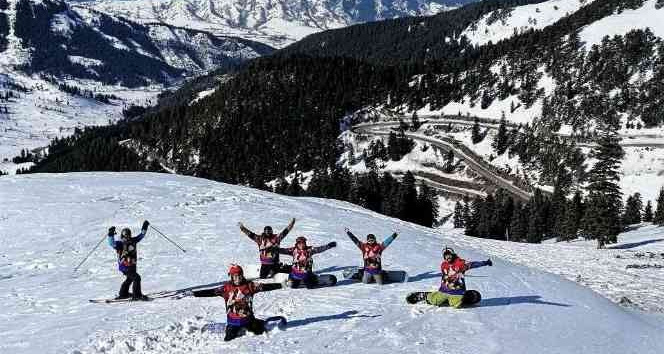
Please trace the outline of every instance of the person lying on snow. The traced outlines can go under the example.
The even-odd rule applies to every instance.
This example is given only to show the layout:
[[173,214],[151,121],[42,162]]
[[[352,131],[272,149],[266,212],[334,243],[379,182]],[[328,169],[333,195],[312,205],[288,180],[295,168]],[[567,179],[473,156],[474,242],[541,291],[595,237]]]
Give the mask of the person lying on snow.
[[[147,220],[142,223],[141,233],[135,237],[132,237],[130,228],[125,228],[121,230],[121,241],[115,241],[116,230],[115,226],[109,227],[107,239],[109,245],[116,251],[117,255],[118,268],[126,278],[122,284],[118,295],[115,299],[123,299],[131,297],[135,300],[147,300],[147,296],[142,294],[141,285],[141,278],[137,271],[137,245],[144,237],[150,224]],[[129,293],[129,288],[133,283],[132,294]]]
[[364,263],[362,282],[367,284],[374,280],[377,284],[382,285],[384,281],[381,262],[381,256],[383,251],[395,240],[398,235],[396,232],[385,239],[382,243],[378,244],[374,234],[368,234],[366,238],[366,242],[361,242],[348,228],[344,228],[348,236],[362,252]]
[[313,264],[313,260],[312,256],[330,249],[336,246],[336,242],[331,242],[326,245],[315,247],[306,245],[307,239],[303,236],[299,236],[296,240],[295,246],[288,248],[279,248],[280,254],[291,255],[293,258],[292,267],[287,284],[292,288],[298,288],[303,282],[307,288],[315,287],[318,283],[318,277],[312,272]]
[[281,242],[293,228],[295,222],[295,218],[293,218],[285,229],[279,234],[274,234],[271,226],[265,226],[262,234],[257,234],[245,227],[242,222],[238,223],[240,230],[258,245],[259,251],[259,256],[261,264],[259,277],[262,279],[273,277],[275,273],[290,273],[290,267],[282,265],[279,261],[279,247]]
[[224,297],[226,304],[227,323],[226,324],[224,341],[229,341],[239,336],[241,330],[245,329],[257,335],[265,332],[265,321],[254,317],[253,308],[253,295],[259,292],[271,291],[282,288],[282,285],[277,283],[269,284],[265,284],[249,281],[244,277],[244,273],[241,266],[232,264],[228,272],[230,280],[220,287],[213,289],[186,292],[185,296],[204,297]]
[[449,306],[457,308],[463,305],[463,299],[466,292],[465,276],[465,272],[471,269],[486,266],[493,266],[491,259],[484,261],[474,261],[468,262],[460,257],[450,248],[443,249],[443,261],[441,264],[442,277],[440,286],[438,291],[426,293],[417,293],[417,296],[423,296],[426,298],[417,300],[426,300],[427,303],[436,306]]

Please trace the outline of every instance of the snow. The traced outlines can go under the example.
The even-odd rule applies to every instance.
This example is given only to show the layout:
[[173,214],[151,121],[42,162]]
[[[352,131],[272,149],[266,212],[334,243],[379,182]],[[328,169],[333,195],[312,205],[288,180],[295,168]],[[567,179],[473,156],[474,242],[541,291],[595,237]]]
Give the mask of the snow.
[[213,94],[216,90],[218,88],[209,88],[211,89],[200,91],[202,92],[198,92],[196,98],[192,100],[189,104],[190,105],[192,105],[202,99]]
[[71,56],[71,54],[68,58],[70,62],[80,64],[86,67],[103,66],[104,64],[101,60],[90,58],[79,56]]
[[503,20],[496,20],[495,22],[489,23],[488,19],[493,15],[495,16],[496,11],[485,15],[474,24],[465,29],[461,34],[466,36],[470,43],[477,45],[484,45],[491,41],[495,44],[501,40],[513,37],[515,32],[520,34],[532,29],[542,29],[553,24],[562,18],[577,11],[581,8],[591,3],[596,0],[552,0],[541,3],[514,7],[507,17]]
[[[616,245],[608,245],[609,249],[601,250],[596,249],[596,241],[550,242],[539,244],[530,244],[480,239],[464,236],[462,229],[451,229],[449,223],[443,231],[455,235],[457,244],[465,248],[469,248],[516,263],[560,275],[570,280],[589,287],[595,291],[618,303],[622,301],[624,305],[660,314],[664,313],[664,273],[660,267],[664,267],[664,228],[645,223],[640,225],[636,225],[637,229],[620,234]],[[630,301],[623,300],[624,296]]]
[[[605,269],[613,276],[623,270],[609,271],[613,263],[583,261],[591,253],[587,249],[557,257],[543,244],[544,252],[521,253],[534,246],[504,243],[512,251],[503,253],[512,261],[518,256],[533,269],[494,257],[494,266],[470,271],[467,286],[483,293],[482,307],[458,310],[405,304],[404,297],[410,291],[433,289],[439,280],[440,249],[445,245],[453,247],[466,259],[486,260],[487,254],[475,250],[499,241],[470,239],[453,232],[432,230],[376,214],[344,202],[311,198],[295,198],[189,177],[165,174],[133,173],[76,173],[5,176],[0,178],[0,232],[4,246],[0,254],[0,298],[4,308],[0,315],[0,351],[18,354],[52,352],[83,353],[137,353],[302,352],[337,353],[341,347],[346,353],[438,353],[442,348],[451,353],[572,353],[661,353],[664,349],[664,318],[618,306],[597,293],[558,276],[536,269],[553,258],[552,267],[573,260],[576,268]],[[218,336],[200,332],[200,326],[211,321],[224,321],[224,307],[222,299],[191,298],[115,305],[89,304],[86,299],[113,296],[123,278],[115,268],[115,254],[103,243],[77,274],[71,271],[100,240],[109,226],[131,227],[135,232],[144,218],[188,249],[184,255],[151,230],[139,246],[140,268],[145,292],[216,282],[224,278],[228,263],[256,265],[257,247],[237,230],[237,222],[242,221],[253,230],[268,224],[283,228],[291,216],[299,219],[285,243],[290,244],[297,235],[307,235],[314,245],[336,240],[340,246],[315,257],[315,268],[341,277],[341,270],[361,263],[360,253],[342,233],[345,225],[361,236],[371,232],[384,236],[398,230],[401,236],[384,253],[384,268],[406,270],[411,277],[408,283],[379,286],[341,282],[335,287],[312,290],[280,290],[257,295],[255,302],[257,316],[286,315],[292,327],[260,336],[249,335],[226,343]],[[663,289],[658,277],[643,293],[656,294]],[[596,278],[611,284],[612,280],[599,271]],[[641,283],[633,274],[622,280]]]
[[[81,129],[86,126],[103,125],[119,120],[122,116],[122,109],[129,104],[147,105],[159,93],[161,88],[145,87],[133,90],[117,86],[105,86],[92,81],[77,80],[73,81],[64,81],[64,83],[103,94],[113,94],[121,100],[113,100],[111,104],[104,104],[95,100],[71,95],[59,90],[57,86],[43,80],[13,71],[9,68],[0,66],[0,86],[7,90],[4,82],[12,82],[28,88],[29,92],[17,92],[21,96],[4,103],[9,113],[0,112],[0,170],[11,173],[18,168],[12,163],[1,162],[16,156],[24,149],[32,150],[47,146],[52,139],[65,137],[71,135],[77,127]],[[70,60],[83,60],[88,58],[70,57]]]
[[641,193],[644,204],[650,199],[653,203],[657,200],[658,192],[664,185],[664,147],[653,148],[649,147],[623,147],[625,155],[621,165],[621,176],[620,184],[623,194],[624,199],[637,192]]
[[51,25],[51,29],[53,32],[57,32],[63,36],[69,36],[73,32],[72,28],[78,26],[78,23],[69,17],[68,13],[60,13],[54,15]]
[[662,21],[664,14],[664,7],[656,9],[657,0],[646,0],[640,8],[634,10],[630,9],[625,10],[621,13],[606,17],[589,25],[581,31],[579,36],[581,41],[586,43],[585,44],[588,49],[594,44],[600,44],[605,35],[611,37],[618,35],[624,35],[632,30],[649,28],[656,37],[664,38],[664,21]]

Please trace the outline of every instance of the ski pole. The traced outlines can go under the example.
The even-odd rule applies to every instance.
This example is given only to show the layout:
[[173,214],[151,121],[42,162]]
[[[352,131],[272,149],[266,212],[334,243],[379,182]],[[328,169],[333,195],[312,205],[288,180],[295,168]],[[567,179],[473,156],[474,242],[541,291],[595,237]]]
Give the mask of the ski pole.
[[82,261],[75,267],[74,272],[76,272],[83,264],[101,244],[106,238],[107,236],[105,235],[96,245]]
[[174,245],[181,250],[186,253],[186,250],[184,249],[179,245],[153,226],[151,224],[150,227],[164,238],[170,242]]

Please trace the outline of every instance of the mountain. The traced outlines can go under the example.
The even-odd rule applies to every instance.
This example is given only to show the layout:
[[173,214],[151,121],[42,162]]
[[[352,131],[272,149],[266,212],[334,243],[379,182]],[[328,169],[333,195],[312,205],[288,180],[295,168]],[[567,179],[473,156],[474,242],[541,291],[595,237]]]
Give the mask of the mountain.
[[230,37],[216,36],[204,32],[163,25],[141,25],[122,18],[114,17],[88,9],[70,7],[65,2],[52,0],[17,0],[10,9],[9,16],[14,18],[12,31],[8,38],[12,44],[4,54],[5,62],[12,64],[28,74],[42,73],[97,81],[106,84],[117,84],[127,87],[145,86],[151,83],[168,83],[183,77],[203,73],[223,65],[227,65],[269,53],[271,48],[254,42]]
[[[24,229],[22,237],[5,237],[0,270],[4,319],[0,327],[1,347],[17,354],[52,352],[112,353],[251,352],[265,351],[334,353],[342,346],[347,353],[417,352],[436,353],[442,349],[457,353],[558,353],[562,352],[655,354],[664,351],[661,318],[621,307],[577,283],[532,267],[559,250],[554,262],[557,268],[570,264],[584,275],[596,267],[604,270],[593,280],[616,285],[602,276],[609,274],[607,264],[590,258],[580,270],[576,250],[563,246],[502,243],[501,247],[511,246],[510,259],[524,252],[533,255],[523,267],[494,257],[494,266],[470,270],[466,279],[468,288],[480,290],[484,298],[479,307],[458,310],[406,304],[404,298],[409,292],[435,289],[440,282],[439,271],[442,247],[452,247],[467,260],[483,260],[489,257],[481,250],[484,241],[412,225],[342,202],[312,198],[294,198],[185,176],[139,173],[76,173],[0,177],[0,193],[3,206],[0,212],[0,235],[10,235]],[[242,264],[248,275],[256,274],[258,260],[256,245],[237,230],[238,220],[254,230],[270,225],[283,228],[291,217],[297,218],[294,230],[281,245],[292,246],[296,235],[306,235],[310,244],[318,245],[336,241],[339,246],[315,256],[314,270],[334,274],[341,279],[342,270],[362,264],[361,253],[343,233],[344,225],[359,235],[374,233],[381,238],[397,230],[400,235],[382,255],[385,269],[404,269],[411,277],[406,283],[381,286],[352,283],[341,280],[337,286],[319,289],[282,289],[255,295],[254,307],[259,318],[281,314],[289,319],[289,328],[258,336],[250,334],[230,342],[215,334],[200,331],[209,322],[225,322],[224,299],[216,298],[159,299],[148,303],[114,304],[89,304],[88,299],[114,297],[123,278],[116,268],[116,254],[104,241],[76,273],[71,272],[104,236],[111,225],[136,232],[144,219],[188,251],[184,254],[151,229],[139,244],[139,271],[145,293],[224,281],[230,263]],[[611,266],[620,277],[627,271],[619,265],[626,261],[611,257]],[[634,255],[627,250],[614,250],[622,256]],[[452,341],[447,333],[451,328],[457,337]],[[642,281],[635,276],[628,278],[631,284]]]
[[254,0],[250,1],[234,0],[95,0],[81,2],[87,6],[106,13],[123,16],[144,23],[161,23],[219,33],[228,34],[261,42],[277,47],[282,47],[313,33],[329,29],[338,28],[360,23],[400,17],[430,15],[477,0],[384,0],[380,1],[358,0],[302,0]]
[[[89,9],[73,7],[62,1],[48,0],[12,0],[0,2],[0,132],[0,159],[10,159],[24,149],[33,149],[45,146],[54,137],[68,136],[78,127],[107,124],[122,118],[122,111],[130,105],[147,105],[165,87],[180,83],[186,78],[221,68],[233,67],[249,59],[271,53],[274,49],[263,44],[234,37],[214,35],[206,32],[159,24],[141,25],[126,19],[112,16]],[[10,170],[18,167],[4,163],[0,170]]]

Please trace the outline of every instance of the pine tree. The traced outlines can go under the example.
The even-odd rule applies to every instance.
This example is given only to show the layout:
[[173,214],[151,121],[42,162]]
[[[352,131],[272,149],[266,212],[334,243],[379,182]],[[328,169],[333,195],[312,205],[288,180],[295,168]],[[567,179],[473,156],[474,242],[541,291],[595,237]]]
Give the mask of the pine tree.
[[401,158],[400,154],[399,153],[397,136],[394,132],[390,132],[388,139],[387,148],[388,155],[391,160],[396,161],[400,160]]
[[445,156],[444,168],[444,172],[447,173],[452,173],[454,170],[454,154],[452,150],[448,150],[448,151]]
[[664,226],[664,188],[663,186],[660,190],[659,195],[657,201],[657,205],[656,210],[654,214],[653,221],[653,223],[662,226]]
[[619,165],[625,153],[619,143],[620,139],[614,128],[604,128],[593,151],[592,155],[597,161],[588,174],[588,194],[585,204],[587,206],[583,220],[583,232],[585,237],[598,240],[598,248],[603,248],[606,243],[617,243],[617,236],[622,230],[621,221],[622,195],[618,183],[620,179],[619,174]]
[[479,124],[479,120],[476,116],[474,119],[474,123],[472,127],[471,134],[471,139],[473,144],[476,144],[480,142],[484,139],[484,135],[482,134],[481,129]]
[[438,217],[438,204],[436,194],[433,190],[423,183],[420,187],[417,199],[416,215],[418,224],[428,227],[433,227]]
[[465,227],[467,226],[468,220],[470,220],[471,216],[470,205],[470,201],[468,200],[464,200],[464,202],[461,214],[462,215],[462,219]]
[[287,194],[287,190],[288,191],[290,186],[288,182],[287,182],[285,178],[282,177],[278,179],[277,180],[274,186],[274,192],[280,194]]
[[532,243],[540,243],[544,238],[547,233],[547,221],[548,217],[549,201],[545,198],[540,189],[536,189],[532,198],[526,205],[525,209],[527,210],[528,219],[526,241]]
[[574,195],[572,199],[568,204],[566,210],[565,208],[565,213],[563,229],[561,240],[569,241],[574,239],[577,237],[577,233],[580,227],[581,220],[583,215],[583,209],[581,193],[578,190]]
[[480,221],[481,206],[483,203],[481,197],[476,197],[472,202],[469,208],[468,218],[464,218],[465,224],[465,234],[469,236],[475,236],[475,237],[479,236],[478,232],[478,228]]
[[497,133],[495,136],[491,146],[498,156],[503,154],[507,150],[509,143],[509,137],[506,120],[504,111],[502,113]]
[[649,199],[644,210],[643,221],[646,222],[652,222],[653,220],[653,215],[652,204],[650,200]]
[[464,227],[463,212],[463,208],[460,202],[458,200],[455,204],[454,212],[453,217],[453,222],[454,228],[460,228]]
[[421,123],[418,116],[416,111],[414,111],[411,118],[411,128],[414,132],[415,131],[421,126]]
[[398,189],[397,182],[390,173],[384,172],[381,181],[380,191],[383,198],[381,205],[381,212],[388,216],[397,216],[398,209],[393,201],[395,195]]
[[636,224],[641,222],[641,214],[643,206],[640,193],[637,192],[633,195],[628,197],[625,207],[625,210],[623,216],[623,224],[626,225]]
[[524,208],[520,200],[516,205],[510,221],[509,232],[509,240],[512,241],[521,242],[525,241],[527,237],[528,227],[528,212]]
[[496,203],[493,194],[488,194],[487,196],[480,205],[479,212],[479,222],[477,227],[478,231],[478,237],[486,238],[490,238],[495,237],[492,233],[493,225],[493,218],[496,213]]
[[418,216],[418,202],[417,198],[418,198],[414,175],[409,171],[407,171],[402,180],[402,182],[397,195],[397,204],[398,210],[397,217],[402,220],[414,222],[417,222]]

